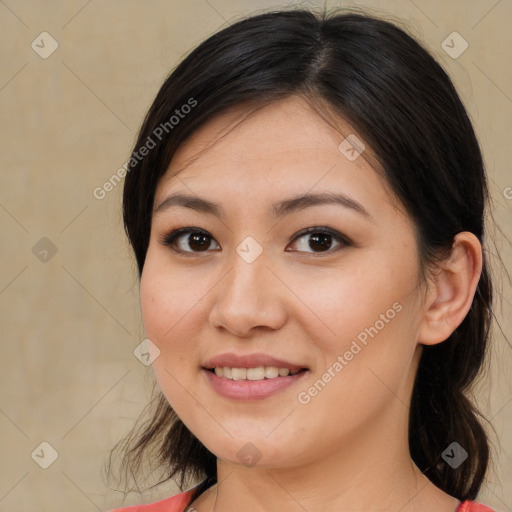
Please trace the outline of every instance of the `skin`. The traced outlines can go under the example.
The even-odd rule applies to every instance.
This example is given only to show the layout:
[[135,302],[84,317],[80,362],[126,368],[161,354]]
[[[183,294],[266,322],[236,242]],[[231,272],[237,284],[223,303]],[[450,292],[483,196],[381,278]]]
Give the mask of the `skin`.
[[[416,237],[412,221],[370,163],[370,149],[351,162],[337,148],[347,135],[355,131],[341,121],[342,133],[331,127],[301,97],[294,96],[260,109],[239,123],[246,107],[235,108],[203,125],[179,149],[156,190],[155,209],[172,193],[181,192],[215,201],[226,211],[223,219],[178,205],[153,213],[150,242],[140,284],[141,310],[146,336],[161,350],[152,367],[165,397],[189,429],[217,458],[218,484],[201,495],[191,506],[197,511],[358,511],[454,511],[459,502],[430,483],[411,460],[407,441],[408,407],[422,345],[444,342],[469,311],[481,270],[481,247],[475,236],[465,232],[456,236],[452,257],[423,284],[420,279]],[[262,352],[310,368],[306,380],[261,401],[242,402],[222,397],[211,388],[200,366],[209,358],[223,352],[248,353]],[[299,403],[297,394],[311,387],[365,329],[371,326],[397,302],[402,308],[307,405]],[[370,216],[339,205],[321,204],[292,213],[277,221],[266,213],[272,203],[304,192],[340,192],[361,203]],[[189,253],[181,255],[159,241],[170,231],[180,227],[198,227],[210,233],[210,248],[202,252],[183,234],[177,247]],[[295,236],[301,229],[326,226],[347,236],[354,245],[344,245],[332,238],[327,240],[327,251],[310,244],[312,235]],[[250,235],[264,250],[250,265],[236,253],[237,246]],[[256,464],[247,468],[236,455],[250,441],[262,456]]]

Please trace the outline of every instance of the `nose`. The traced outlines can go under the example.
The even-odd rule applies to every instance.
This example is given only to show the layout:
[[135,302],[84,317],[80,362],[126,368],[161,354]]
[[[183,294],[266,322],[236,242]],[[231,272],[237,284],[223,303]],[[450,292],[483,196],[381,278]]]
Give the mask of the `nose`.
[[235,250],[229,262],[230,268],[225,276],[212,291],[215,295],[213,306],[209,316],[210,324],[217,329],[224,329],[239,337],[250,337],[254,332],[263,329],[278,330],[285,324],[287,317],[286,296],[290,292],[269,266],[269,262],[263,252],[255,261],[248,263]]

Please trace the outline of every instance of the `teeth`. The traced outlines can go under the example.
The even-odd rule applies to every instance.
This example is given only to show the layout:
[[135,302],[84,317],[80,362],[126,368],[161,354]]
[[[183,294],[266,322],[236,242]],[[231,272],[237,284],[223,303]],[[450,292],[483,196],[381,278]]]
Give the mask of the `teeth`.
[[268,378],[274,378],[278,377],[279,373],[279,371],[277,367],[273,367],[271,366],[269,367],[265,367],[265,377]]
[[250,380],[261,380],[265,378],[265,368],[263,367],[259,367],[255,368],[249,368],[246,373],[247,375],[247,379]]
[[245,380],[247,377],[247,369],[243,368],[232,368],[232,379],[235,380]]
[[285,377],[283,376],[293,375],[299,372],[300,370],[291,371],[287,368],[280,368],[273,366],[268,366],[262,367],[250,368],[215,367],[214,371],[217,376],[235,380],[259,380],[275,378],[279,376]]

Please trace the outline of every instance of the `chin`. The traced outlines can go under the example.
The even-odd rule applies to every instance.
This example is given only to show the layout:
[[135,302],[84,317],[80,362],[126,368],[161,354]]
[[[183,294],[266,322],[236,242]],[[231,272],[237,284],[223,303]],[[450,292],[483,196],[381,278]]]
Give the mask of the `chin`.
[[297,457],[289,458],[296,443],[290,443],[290,446],[277,446],[264,437],[266,436],[261,434],[253,436],[246,433],[245,438],[235,439],[230,438],[219,441],[215,440],[212,444],[209,443],[205,444],[210,451],[215,454],[217,458],[230,463],[242,466],[264,468],[281,468],[293,465],[299,461],[293,459]]

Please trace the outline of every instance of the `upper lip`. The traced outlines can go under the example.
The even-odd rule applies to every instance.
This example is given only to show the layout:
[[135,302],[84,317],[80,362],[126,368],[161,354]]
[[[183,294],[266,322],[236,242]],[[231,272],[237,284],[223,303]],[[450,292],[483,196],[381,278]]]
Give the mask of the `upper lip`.
[[213,357],[203,364],[203,367],[209,370],[216,367],[243,368],[252,368],[270,366],[281,368],[287,368],[290,370],[299,370],[306,368],[304,365],[296,364],[264,354],[257,354],[241,355],[229,353],[225,353]]

